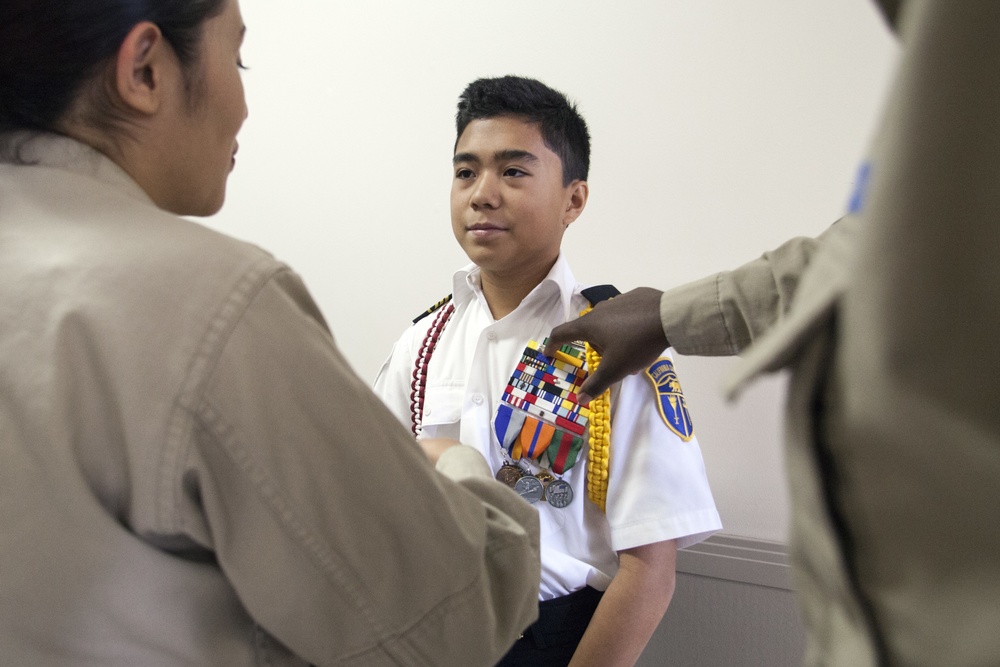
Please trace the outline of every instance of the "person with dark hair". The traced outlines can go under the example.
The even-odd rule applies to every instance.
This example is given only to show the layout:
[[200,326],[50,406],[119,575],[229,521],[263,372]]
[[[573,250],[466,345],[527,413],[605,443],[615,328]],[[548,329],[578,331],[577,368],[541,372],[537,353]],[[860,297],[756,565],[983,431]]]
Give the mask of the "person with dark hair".
[[515,76],[507,76],[493,79],[481,79],[468,86],[461,96],[456,117],[456,153],[459,140],[470,122],[506,116],[518,116],[537,124],[545,145],[559,158],[562,165],[562,186],[568,186],[575,181],[586,182],[589,176],[590,156],[590,135],[584,119],[562,94],[534,80]]
[[1000,328],[1000,79],[1000,3],[984,0],[883,0],[879,6],[900,36],[903,52],[895,86],[869,160],[864,163],[848,215],[816,239],[795,239],[745,266],[662,292],[644,287],[597,306],[592,313],[551,331],[550,347],[583,337],[603,352],[603,364],[582,389],[591,395],[637,370],[665,344],[689,354],[746,354],[729,387],[733,392],[757,374],[786,368],[791,371],[786,418],[786,455],[792,502],[791,544],[798,594],[809,634],[806,661],[809,665],[974,667],[1000,664],[1000,532],[996,528],[1000,474],[1000,412],[997,407],[1000,348],[995,339]]
[[447,440],[416,443],[345,361],[301,279],[267,253],[177,216],[214,214],[222,205],[246,109],[240,70],[244,26],[237,0],[3,0],[0,8],[0,429],[0,665],[489,665],[501,656],[537,614],[539,563],[537,516],[515,493],[496,482],[480,453]]
[[579,403],[574,388],[595,360],[584,361],[584,351],[568,348],[543,358],[539,349],[544,333],[606,296],[609,290],[578,285],[560,248],[564,233],[583,211],[588,198],[589,136],[584,119],[562,94],[533,79],[509,76],[473,81],[458,102],[451,197],[452,230],[472,263],[453,275],[453,294],[422,315],[400,338],[374,384],[377,391],[397,417],[421,437],[460,438],[486,456],[494,472],[537,508],[542,528],[542,576],[538,619],[499,665],[634,665],[669,605],[674,588],[676,550],[706,538],[721,527],[691,423],[669,355],[663,353],[645,377],[628,378],[588,406]]

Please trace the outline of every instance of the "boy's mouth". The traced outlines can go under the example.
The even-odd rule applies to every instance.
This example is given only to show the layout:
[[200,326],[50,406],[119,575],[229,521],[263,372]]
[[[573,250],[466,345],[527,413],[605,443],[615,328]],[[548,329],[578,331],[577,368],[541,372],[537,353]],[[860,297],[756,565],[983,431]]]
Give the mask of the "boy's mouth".
[[470,225],[466,228],[471,232],[503,232],[507,231],[507,227],[490,222],[479,222]]
[[505,233],[507,229],[499,225],[488,223],[478,223],[467,226],[467,231],[472,234],[472,236],[478,239],[486,239]]

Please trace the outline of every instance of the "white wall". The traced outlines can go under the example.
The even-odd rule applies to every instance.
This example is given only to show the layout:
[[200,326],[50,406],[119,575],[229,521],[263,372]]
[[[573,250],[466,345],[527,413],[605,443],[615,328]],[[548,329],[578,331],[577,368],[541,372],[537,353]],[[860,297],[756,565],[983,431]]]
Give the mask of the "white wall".
[[[512,0],[503,3],[297,0],[241,0],[248,31],[243,55],[250,116],[245,126],[225,209],[207,224],[267,248],[304,275],[342,347],[360,375],[372,379],[397,336],[413,316],[450,291],[450,275],[465,259],[451,235],[448,210],[454,107],[458,94],[472,78],[513,73],[539,78],[577,100],[594,136],[588,210],[568,233],[564,246],[582,282],[612,282],[624,291],[642,284],[667,287],[742,263],[794,235],[818,233],[842,213],[893,69],[897,46],[871,3],[862,0],[649,0],[623,2]],[[781,378],[764,381],[733,407],[722,401],[717,387],[735,360],[681,358],[678,363],[727,533],[780,541],[784,539],[787,510],[780,451]]]

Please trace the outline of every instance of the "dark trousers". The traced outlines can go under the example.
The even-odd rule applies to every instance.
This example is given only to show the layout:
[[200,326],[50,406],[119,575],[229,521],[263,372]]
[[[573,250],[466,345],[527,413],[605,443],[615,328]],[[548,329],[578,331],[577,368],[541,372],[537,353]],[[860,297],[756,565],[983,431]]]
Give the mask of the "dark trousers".
[[565,667],[570,661],[604,593],[588,587],[571,594],[539,603],[539,619],[524,631],[523,635],[497,665],[497,667]]

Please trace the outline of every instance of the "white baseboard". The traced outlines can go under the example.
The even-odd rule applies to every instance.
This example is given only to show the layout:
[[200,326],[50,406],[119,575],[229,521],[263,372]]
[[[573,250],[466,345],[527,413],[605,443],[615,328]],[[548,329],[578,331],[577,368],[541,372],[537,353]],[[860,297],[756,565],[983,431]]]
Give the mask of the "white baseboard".
[[725,534],[716,534],[701,542],[678,552],[677,571],[685,573],[793,591],[791,571],[786,544]]

